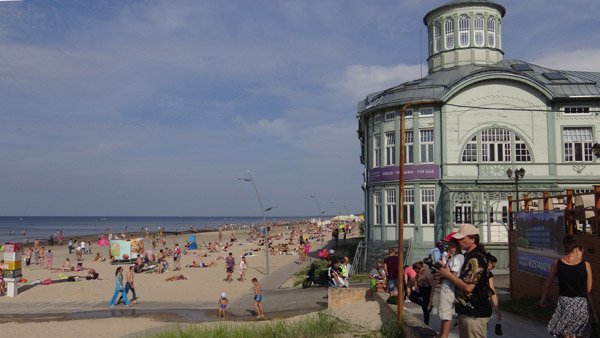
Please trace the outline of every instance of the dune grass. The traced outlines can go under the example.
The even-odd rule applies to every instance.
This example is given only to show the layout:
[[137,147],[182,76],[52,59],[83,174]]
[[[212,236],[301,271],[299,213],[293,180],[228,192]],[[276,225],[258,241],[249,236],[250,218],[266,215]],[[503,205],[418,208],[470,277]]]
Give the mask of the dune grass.
[[207,326],[201,325],[192,325],[160,333],[154,336],[157,338],[174,338],[195,337],[218,338],[271,338],[280,337],[293,338],[316,337],[331,337],[344,332],[348,328],[347,323],[337,318],[319,312],[316,316],[292,323],[287,323],[283,320],[279,320],[270,322],[252,323],[237,323],[225,322],[214,325]]

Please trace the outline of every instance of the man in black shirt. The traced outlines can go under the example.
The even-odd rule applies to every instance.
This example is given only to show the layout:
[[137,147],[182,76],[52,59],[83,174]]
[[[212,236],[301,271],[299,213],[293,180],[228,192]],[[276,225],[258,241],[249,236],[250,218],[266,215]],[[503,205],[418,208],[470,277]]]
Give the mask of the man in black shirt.
[[397,296],[398,292],[397,290],[398,284],[398,257],[395,252],[396,249],[390,248],[388,252],[389,252],[389,256],[384,259],[384,270],[386,274],[388,291],[390,294],[390,296]]
[[452,274],[448,268],[440,269],[439,276],[446,278],[456,286],[455,291],[456,300],[455,303],[455,309],[458,316],[460,338],[486,338],[487,323],[492,313],[492,309],[489,297],[489,279],[485,249],[479,242],[479,231],[474,225],[468,224],[463,224],[457,233],[452,236],[458,241],[462,249],[466,250],[464,263],[459,276]]

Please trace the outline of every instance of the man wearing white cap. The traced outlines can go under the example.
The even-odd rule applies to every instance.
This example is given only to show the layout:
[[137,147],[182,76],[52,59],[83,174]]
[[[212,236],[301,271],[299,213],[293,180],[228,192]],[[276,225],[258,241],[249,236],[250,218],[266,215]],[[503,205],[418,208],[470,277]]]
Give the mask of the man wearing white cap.
[[458,315],[459,327],[459,338],[486,338],[486,333],[487,323],[492,313],[492,309],[488,294],[489,282],[485,249],[479,242],[479,231],[473,224],[463,224],[458,231],[452,237],[456,239],[463,250],[466,250],[464,263],[461,269],[459,277],[455,275],[447,268],[440,269],[439,275],[445,278],[456,286],[455,291],[456,301],[455,308]]

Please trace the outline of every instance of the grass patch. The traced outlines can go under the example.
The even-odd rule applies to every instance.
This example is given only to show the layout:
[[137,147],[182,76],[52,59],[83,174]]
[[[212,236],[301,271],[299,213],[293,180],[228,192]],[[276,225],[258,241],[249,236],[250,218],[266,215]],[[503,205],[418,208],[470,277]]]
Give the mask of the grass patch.
[[404,338],[404,332],[400,329],[397,327],[395,318],[385,321],[380,330],[380,332],[383,337],[398,338]]
[[223,322],[213,326],[192,325],[187,327],[161,333],[153,336],[157,338],[180,338],[195,337],[218,338],[260,338],[281,337],[292,338],[315,337],[333,337],[338,334],[345,332],[349,324],[337,318],[319,312],[317,316],[308,318],[304,320],[291,323],[287,323],[281,320],[270,322],[252,323],[254,324],[246,323],[237,325]]
[[549,322],[554,312],[555,308],[555,304],[551,304],[543,308],[539,304],[539,299],[528,298],[526,299],[522,299],[503,301],[501,304],[501,309],[505,311],[510,312],[519,316],[526,318],[531,319],[544,324]]

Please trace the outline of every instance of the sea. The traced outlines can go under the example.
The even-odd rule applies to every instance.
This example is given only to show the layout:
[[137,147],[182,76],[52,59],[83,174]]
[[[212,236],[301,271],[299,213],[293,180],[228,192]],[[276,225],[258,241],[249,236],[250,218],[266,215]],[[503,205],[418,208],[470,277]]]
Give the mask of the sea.
[[[113,217],[103,216],[88,216],[84,217],[72,216],[0,216],[0,243],[13,242],[33,242],[36,238],[42,241],[49,240],[50,236],[62,231],[67,239],[79,236],[93,236],[111,233],[116,234],[124,232],[138,232],[143,231],[147,228],[151,231],[157,231],[159,227],[167,231],[189,230],[191,226],[198,230],[215,230],[220,227],[241,228],[262,224],[262,217],[131,217],[117,216]],[[311,216],[291,216],[289,217],[266,217],[267,224],[282,223],[306,220],[310,220]]]

